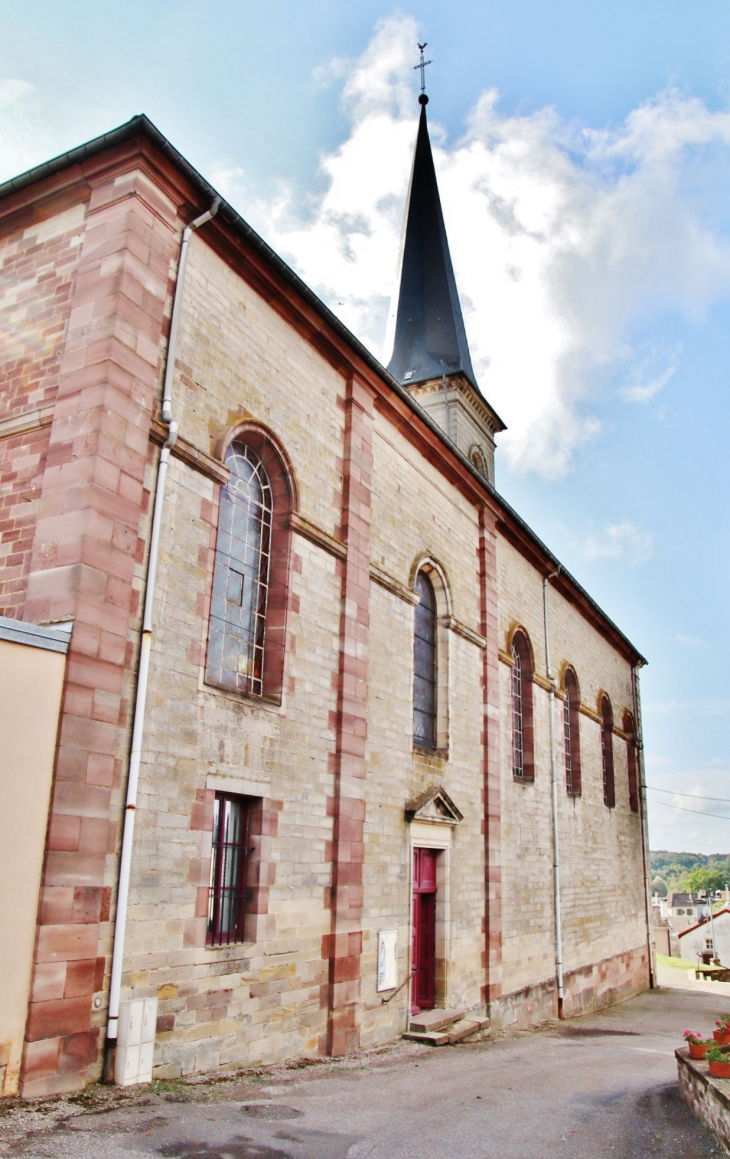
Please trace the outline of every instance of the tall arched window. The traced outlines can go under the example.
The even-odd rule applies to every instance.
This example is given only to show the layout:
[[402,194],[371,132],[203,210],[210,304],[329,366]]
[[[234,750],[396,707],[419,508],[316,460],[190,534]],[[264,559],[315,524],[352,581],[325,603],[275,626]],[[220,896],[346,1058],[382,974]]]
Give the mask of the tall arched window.
[[527,635],[522,629],[518,629],[513,636],[511,651],[513,663],[511,675],[512,762],[514,778],[523,781],[534,781],[533,711],[532,702],[532,682],[533,672],[532,653]]
[[615,805],[615,791],[613,749],[613,717],[611,705],[608,696],[604,695],[601,701],[601,714],[602,720],[601,733],[604,803],[608,807],[612,809]]
[[416,578],[415,589],[420,599],[415,609],[414,650],[413,736],[415,745],[435,750],[437,733],[437,632],[436,599],[433,586],[427,575],[422,570]]
[[264,689],[264,660],[271,546],[272,516],[272,493],[268,475],[259,455],[247,444],[233,442],[226,456],[226,465],[231,471],[230,481],[221,491],[209,632],[207,675],[211,682],[239,691],[261,696]]
[[576,676],[572,668],[567,668],[564,681],[566,697],[564,704],[564,738],[566,781],[567,794],[580,797],[581,791],[580,717],[580,694]]
[[630,811],[639,812],[639,806],[637,764],[637,752],[635,730],[633,717],[630,712],[625,712],[623,720],[623,730],[628,734],[627,747],[627,764],[629,799]]

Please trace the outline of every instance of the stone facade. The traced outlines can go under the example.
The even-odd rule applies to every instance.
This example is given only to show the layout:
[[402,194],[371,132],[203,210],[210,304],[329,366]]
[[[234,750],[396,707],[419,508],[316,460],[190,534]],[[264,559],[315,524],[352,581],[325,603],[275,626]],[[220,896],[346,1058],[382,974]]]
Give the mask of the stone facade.
[[[346,1051],[390,1041],[406,1028],[410,1003],[407,984],[386,1003],[376,987],[378,932],[398,930],[398,983],[410,973],[412,850],[419,845],[437,850],[436,1001],[508,1021],[542,1018],[556,1009],[549,737],[542,584],[556,562],[420,409],[227,207],[191,240],[172,396],[181,434],[171,459],[162,536],[123,971],[123,997],[157,996],[160,1003],[154,1073],[162,1077]],[[20,532],[26,547],[7,559],[5,608],[35,623],[73,619],[41,901],[39,936],[24,1062],[25,1094],[74,1089],[100,1076],[129,744],[159,444],[167,433],[157,417],[181,229],[211,202],[207,186],[144,121],[65,165],[0,192],[0,233],[11,261],[24,244],[39,263],[57,262],[58,315],[48,356],[20,371],[12,359],[6,381],[32,383],[10,399],[0,446],[8,461],[7,495],[20,494],[23,472],[39,492],[20,529],[17,500],[3,508],[3,544]],[[642,657],[565,572],[550,582],[550,611],[556,707],[567,1014],[622,998],[649,984],[641,817],[628,807],[626,734],[614,727],[616,808],[602,803],[600,696],[609,695],[616,723],[634,709],[632,671]],[[282,679],[263,699],[206,684],[207,635],[225,449],[233,439],[256,436],[280,465],[287,549],[277,561],[277,625],[286,644]],[[205,944],[214,799],[222,791],[253,801],[245,940],[225,947]],[[429,754],[413,746],[413,623],[418,569],[428,571],[438,600],[438,746]],[[511,769],[510,638],[517,624],[528,634],[534,654],[535,781],[516,784]],[[581,693],[582,797],[565,795],[560,674],[569,663],[576,671]],[[453,823],[406,819],[406,803],[441,784],[463,818]],[[23,425],[48,447],[31,458]]]
[[725,1153],[730,1156],[730,1094],[728,1090],[728,1080],[716,1079],[709,1075],[708,1064],[690,1059],[687,1051],[677,1049],[675,1053],[677,1061],[680,1096],[704,1127],[713,1134],[720,1143]]

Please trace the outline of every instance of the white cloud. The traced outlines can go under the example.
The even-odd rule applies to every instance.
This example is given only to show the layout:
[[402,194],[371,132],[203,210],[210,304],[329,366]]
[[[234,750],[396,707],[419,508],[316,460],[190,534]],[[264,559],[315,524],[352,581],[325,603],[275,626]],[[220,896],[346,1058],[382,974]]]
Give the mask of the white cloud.
[[42,116],[39,96],[33,85],[21,79],[0,78],[0,181],[6,180],[42,162],[58,152]]
[[651,557],[653,550],[653,538],[652,534],[637,527],[632,521],[626,519],[618,523],[609,524],[600,532],[591,531],[585,539],[582,550],[585,557],[592,560],[604,558],[623,558],[633,565],[642,563]]
[[709,643],[703,639],[692,635],[677,634],[676,637],[677,641],[688,647],[697,648],[706,648],[710,647]]
[[234,165],[230,167],[220,163],[213,166],[211,173],[211,182],[215,189],[234,207],[239,207],[244,203],[246,185],[243,180],[245,172],[243,168]]
[[[476,372],[486,395],[510,427],[499,444],[512,466],[557,476],[569,469],[573,453],[600,430],[595,407],[606,395],[612,376],[622,378],[621,397],[645,404],[661,390],[676,369],[680,351],[648,360],[641,339],[641,326],[672,314],[698,322],[709,305],[730,292],[730,244],[708,224],[707,187],[717,182],[718,163],[730,166],[730,113],[710,111],[701,101],[670,89],[637,108],[619,126],[595,130],[568,124],[551,108],[523,115],[502,115],[495,90],[483,93],[472,112],[462,139],[450,144],[438,126],[434,101],[430,123],[446,221]],[[393,16],[381,22],[363,54],[353,62],[342,93],[351,128],[341,146],[321,159],[326,192],[304,204],[285,187],[273,205],[261,203],[248,210],[263,233],[373,351],[380,355],[385,334],[418,112],[412,82],[418,26],[411,16]],[[344,75],[340,59],[318,74],[318,81]]]
[[625,401],[643,403],[647,403],[658,394],[674,375],[681,357],[681,347],[669,353],[652,347],[647,352],[635,357],[626,374],[627,380],[619,390],[619,394]]

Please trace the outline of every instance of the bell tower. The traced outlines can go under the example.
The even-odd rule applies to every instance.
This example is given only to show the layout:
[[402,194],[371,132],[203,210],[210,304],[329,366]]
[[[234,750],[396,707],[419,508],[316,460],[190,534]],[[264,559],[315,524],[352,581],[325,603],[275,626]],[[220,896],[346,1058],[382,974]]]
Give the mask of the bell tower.
[[403,249],[393,353],[387,370],[418,400],[456,446],[472,461],[490,483],[494,483],[495,434],[507,428],[479,390],[472,366],[447,239],[426,119],[427,94],[423,90],[419,97],[421,111],[405,216]]

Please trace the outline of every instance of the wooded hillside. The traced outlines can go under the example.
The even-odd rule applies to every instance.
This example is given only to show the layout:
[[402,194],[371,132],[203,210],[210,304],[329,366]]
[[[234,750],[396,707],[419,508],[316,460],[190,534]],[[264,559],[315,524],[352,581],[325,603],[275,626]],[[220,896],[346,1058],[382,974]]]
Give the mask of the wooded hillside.
[[724,889],[730,882],[730,855],[715,854],[707,855],[659,850],[650,852],[652,883],[652,891],[664,896],[668,893],[685,891],[694,892],[702,889],[711,890]]

